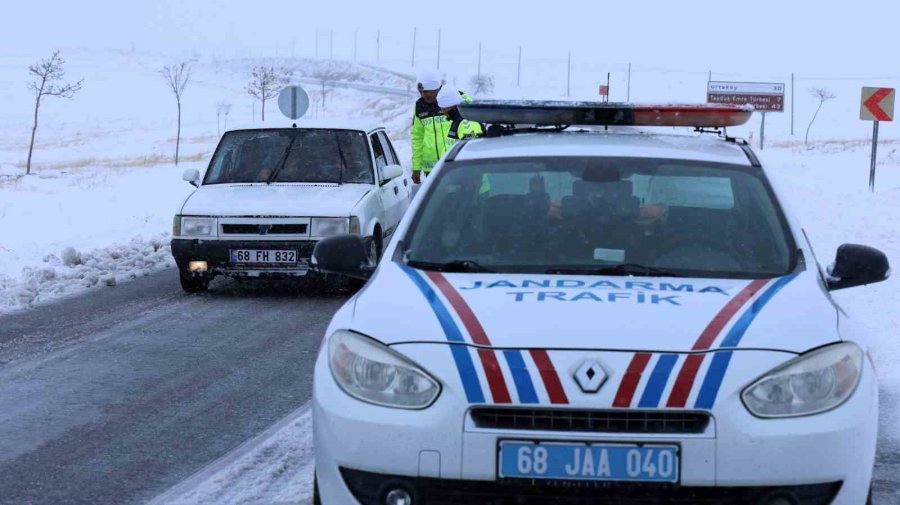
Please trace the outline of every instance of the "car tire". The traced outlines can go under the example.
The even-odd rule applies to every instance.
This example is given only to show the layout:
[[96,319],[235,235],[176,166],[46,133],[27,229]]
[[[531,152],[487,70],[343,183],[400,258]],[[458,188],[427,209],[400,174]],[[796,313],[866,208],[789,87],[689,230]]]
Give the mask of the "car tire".
[[187,293],[198,293],[208,291],[210,278],[203,276],[195,276],[182,271],[180,274],[180,281],[182,289]]
[[313,505],[321,505],[321,499],[319,494],[319,490],[317,482],[317,477],[314,473],[314,478],[313,501]]
[[373,233],[370,244],[370,256],[373,262],[377,264],[380,260],[382,256],[383,250],[383,237],[380,228],[376,228]]

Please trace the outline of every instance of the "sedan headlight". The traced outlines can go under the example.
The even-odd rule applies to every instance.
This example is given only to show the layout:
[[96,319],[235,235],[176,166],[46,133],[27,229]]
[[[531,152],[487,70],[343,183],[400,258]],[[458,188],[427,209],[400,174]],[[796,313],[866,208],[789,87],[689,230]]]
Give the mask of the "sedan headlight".
[[440,384],[417,365],[401,355],[374,340],[355,333],[339,329],[331,336],[329,344],[329,362],[333,377],[341,388],[348,394],[362,401],[389,407],[409,409],[423,409],[432,404],[440,393]]
[[759,417],[772,418],[806,416],[834,409],[844,403],[854,392],[859,382],[863,364],[863,351],[854,343],[840,343],[809,352],[775,369],[746,388],[742,394],[743,402],[750,412]]
[[180,233],[181,236],[204,237],[216,235],[217,221],[215,218],[198,217],[182,217]]
[[344,234],[347,234],[349,229],[349,218],[312,218],[311,223],[311,236],[318,237],[327,237]]

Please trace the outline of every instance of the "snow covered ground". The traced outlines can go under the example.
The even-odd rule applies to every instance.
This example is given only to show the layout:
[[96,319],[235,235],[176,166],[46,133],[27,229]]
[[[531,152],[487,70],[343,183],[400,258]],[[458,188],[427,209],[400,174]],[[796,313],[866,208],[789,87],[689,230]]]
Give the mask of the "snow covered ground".
[[151,501],[148,505],[235,505],[264,503],[273,505],[310,504],[312,497],[313,467],[312,424],[311,413],[306,406],[291,414],[264,433],[200,471],[186,481]]

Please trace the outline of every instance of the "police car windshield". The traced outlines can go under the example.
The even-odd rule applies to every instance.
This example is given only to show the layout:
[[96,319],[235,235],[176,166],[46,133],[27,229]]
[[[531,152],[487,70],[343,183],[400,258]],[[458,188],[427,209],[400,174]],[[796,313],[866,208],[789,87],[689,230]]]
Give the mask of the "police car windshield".
[[253,130],[228,132],[223,137],[212,159],[204,184],[285,182],[296,183],[375,183],[367,141],[364,132],[341,130],[319,129],[279,129],[275,130]]
[[760,169],[701,162],[636,158],[543,157],[539,158],[460,161],[446,164],[437,177],[405,240],[405,258],[411,265],[439,269],[441,265],[458,265],[461,259],[489,271],[505,272],[594,273],[612,275],[735,277],[739,278],[781,276],[794,268],[796,249],[781,212]]

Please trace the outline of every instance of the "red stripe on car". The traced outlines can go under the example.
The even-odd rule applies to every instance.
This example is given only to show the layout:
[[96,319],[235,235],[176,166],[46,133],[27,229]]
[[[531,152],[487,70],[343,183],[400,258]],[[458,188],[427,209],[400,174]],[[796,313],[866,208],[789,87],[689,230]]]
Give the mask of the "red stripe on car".
[[529,351],[538,368],[549,397],[552,404],[568,404],[569,400],[565,392],[556,370],[546,351],[537,349]]
[[[751,282],[724,306],[709,323],[698,338],[691,350],[697,351],[708,350],[712,345],[723,329],[734,316],[752,297],[768,283],[769,279],[758,279]],[[667,403],[667,407],[680,408],[685,406],[700,368],[705,358],[705,354],[695,354],[687,357],[677,377]]]
[[[477,345],[490,347],[492,345],[481,324],[469,306],[462,297],[440,272],[429,271],[425,273],[447,299],[462,321],[473,342]],[[512,402],[502,371],[494,351],[490,349],[479,349],[478,353],[495,403],[508,404]]]
[[652,353],[636,353],[632,359],[625,373],[616,395],[613,406],[616,407],[630,407],[633,398],[643,372],[652,357]]

